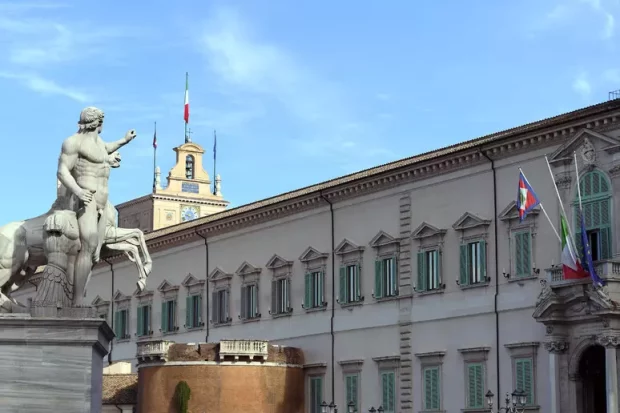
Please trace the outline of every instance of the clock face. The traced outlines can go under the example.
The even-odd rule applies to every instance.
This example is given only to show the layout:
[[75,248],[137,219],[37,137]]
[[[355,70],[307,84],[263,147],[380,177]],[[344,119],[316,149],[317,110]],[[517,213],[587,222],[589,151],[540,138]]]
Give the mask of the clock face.
[[181,215],[182,221],[190,221],[195,219],[198,218],[198,211],[195,207],[191,206],[184,206],[181,211]]

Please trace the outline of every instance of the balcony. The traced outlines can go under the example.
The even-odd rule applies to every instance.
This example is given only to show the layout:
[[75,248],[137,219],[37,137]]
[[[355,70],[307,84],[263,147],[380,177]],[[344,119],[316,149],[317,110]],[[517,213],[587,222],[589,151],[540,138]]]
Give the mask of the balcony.
[[[594,264],[596,273],[604,280],[613,280],[620,281],[620,261],[616,259],[611,259],[594,262]],[[557,265],[546,270],[547,274],[547,281],[551,287],[559,287],[565,285],[571,285],[577,283],[583,283],[585,279],[589,283],[591,278],[581,279],[570,279],[566,280],[563,278],[562,265]]]
[[138,359],[138,363],[143,363],[155,361],[159,362],[163,362],[167,361],[168,352],[169,346],[175,342],[163,340],[157,340],[155,341],[146,341],[137,343],[137,349],[136,358]]
[[220,360],[224,360],[225,357],[233,357],[235,361],[242,357],[247,357],[251,360],[258,358],[265,362],[268,356],[268,341],[258,340],[221,340],[219,352]]

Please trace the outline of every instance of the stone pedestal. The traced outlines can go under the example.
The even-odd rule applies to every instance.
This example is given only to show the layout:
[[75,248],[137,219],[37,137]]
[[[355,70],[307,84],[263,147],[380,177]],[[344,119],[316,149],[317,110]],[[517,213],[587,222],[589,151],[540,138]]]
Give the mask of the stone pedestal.
[[114,335],[105,320],[95,317],[91,308],[74,308],[58,309],[54,307],[33,307],[28,314],[0,314],[0,399],[1,411],[9,413],[26,412],[32,413],[55,412],[77,413],[92,412],[101,413],[103,358],[108,352],[108,345]]

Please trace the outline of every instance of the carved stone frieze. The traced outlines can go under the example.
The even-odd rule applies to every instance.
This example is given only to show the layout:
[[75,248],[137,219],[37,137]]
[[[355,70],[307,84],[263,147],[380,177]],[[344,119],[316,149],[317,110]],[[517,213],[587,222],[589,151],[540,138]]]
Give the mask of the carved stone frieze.
[[614,178],[619,177],[620,175],[620,163],[614,165],[609,171],[610,176]]
[[588,167],[593,166],[596,162],[596,152],[594,146],[588,137],[584,138],[580,151],[581,156],[585,166]]
[[596,337],[596,342],[600,345],[607,348],[616,348],[620,346],[620,336],[616,335],[607,334],[603,334]]
[[556,354],[561,354],[567,351],[569,347],[569,343],[567,341],[561,340],[553,340],[544,343],[544,347],[548,352]]
[[565,189],[570,188],[572,180],[571,175],[571,174],[567,172],[563,172],[555,175],[555,182],[559,190],[560,189]]

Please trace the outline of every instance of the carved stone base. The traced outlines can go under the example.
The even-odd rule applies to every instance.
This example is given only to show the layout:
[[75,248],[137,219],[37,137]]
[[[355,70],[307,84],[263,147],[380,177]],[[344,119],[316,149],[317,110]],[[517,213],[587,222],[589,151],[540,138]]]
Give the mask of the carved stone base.
[[[97,318],[78,318],[81,314],[90,316],[90,309],[70,308],[53,317],[55,307],[37,307],[32,309],[33,314],[0,314],[0,394],[2,394],[2,411],[13,412],[21,411],[34,413],[53,412],[81,413],[88,412],[101,413],[103,360],[108,351],[108,345],[114,335],[105,320]],[[79,316],[74,318],[67,317],[67,315]]]

